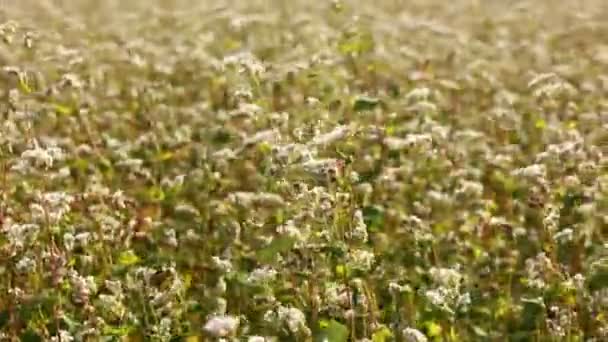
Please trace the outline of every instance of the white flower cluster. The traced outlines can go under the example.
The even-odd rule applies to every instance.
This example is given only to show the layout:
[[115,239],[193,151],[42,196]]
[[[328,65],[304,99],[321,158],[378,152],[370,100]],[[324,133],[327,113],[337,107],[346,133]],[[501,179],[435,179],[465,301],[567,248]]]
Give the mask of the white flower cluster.
[[472,301],[468,292],[462,292],[462,283],[465,279],[464,276],[460,272],[453,268],[442,268],[432,267],[429,271],[429,275],[433,281],[435,287],[425,291],[425,295],[431,304],[443,311],[453,314],[458,310],[467,312]]
[[274,280],[277,275],[277,271],[270,267],[260,267],[262,268],[257,268],[252,271],[248,276],[247,281],[253,284],[265,284]]
[[287,329],[287,331],[296,336],[310,336],[311,332],[306,323],[306,318],[303,312],[297,308],[281,306],[280,306],[275,310],[269,310],[264,315],[264,320],[272,325],[277,324]]
[[402,335],[406,342],[427,342],[428,338],[420,331],[414,328],[409,327],[404,329],[403,328]]
[[354,249],[350,251],[347,257],[347,267],[356,270],[364,271],[365,272],[370,271],[374,263],[375,257],[374,253],[363,249]]
[[541,252],[535,257],[527,259],[525,263],[527,280],[526,283],[528,287],[539,289],[544,289],[546,285],[546,278],[553,273],[554,269],[553,263],[545,253]]
[[214,337],[225,337],[230,336],[235,334],[238,328],[239,324],[239,319],[233,316],[221,315],[223,316],[213,316],[208,319],[203,328],[205,332]]
[[53,167],[57,161],[61,161],[65,159],[65,154],[61,148],[54,146],[49,146],[45,148],[39,146],[38,142],[34,142],[34,147],[24,151],[21,155],[21,157],[11,168],[12,170],[24,173],[30,172],[37,168],[42,168],[43,170],[47,170]]

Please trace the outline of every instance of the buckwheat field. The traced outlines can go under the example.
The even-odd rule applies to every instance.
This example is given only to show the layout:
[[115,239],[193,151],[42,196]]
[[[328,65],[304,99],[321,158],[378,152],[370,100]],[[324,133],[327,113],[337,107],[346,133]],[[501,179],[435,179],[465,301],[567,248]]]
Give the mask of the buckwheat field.
[[412,342],[437,341],[608,341],[608,3],[604,0],[375,0],[121,1],[65,0],[0,0],[0,341],[227,341]]

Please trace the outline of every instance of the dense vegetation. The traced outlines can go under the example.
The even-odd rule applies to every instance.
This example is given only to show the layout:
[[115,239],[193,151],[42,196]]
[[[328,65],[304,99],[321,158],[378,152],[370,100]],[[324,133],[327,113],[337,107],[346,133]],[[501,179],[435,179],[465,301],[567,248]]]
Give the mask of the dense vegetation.
[[190,0],[103,1],[5,0],[0,8],[0,320],[1,340],[44,341],[375,341],[608,341],[608,15],[605,0],[503,0],[317,1],[295,0],[200,1]]

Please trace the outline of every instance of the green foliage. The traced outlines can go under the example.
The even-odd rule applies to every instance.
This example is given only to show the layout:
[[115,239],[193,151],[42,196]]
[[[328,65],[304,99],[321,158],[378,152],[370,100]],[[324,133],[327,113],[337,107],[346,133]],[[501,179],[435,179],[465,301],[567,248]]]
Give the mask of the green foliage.
[[47,341],[283,341],[560,341],[605,340],[608,329],[605,300],[608,283],[608,218],[607,129],[608,45],[601,0],[566,1],[557,6],[551,1],[478,1],[462,0],[360,1],[247,1],[187,0],[109,1],[4,1],[0,13],[0,340]]
[[353,105],[353,109],[358,112],[361,111],[368,111],[373,109],[380,105],[380,100],[376,98],[367,96],[360,95],[362,96],[357,96],[354,100]]
[[257,256],[260,261],[265,263],[269,263],[275,260],[282,253],[289,251],[293,246],[296,239],[286,236],[274,239],[268,246],[261,249],[257,252]]
[[322,320],[319,322],[320,328],[320,332],[317,337],[317,341],[338,342],[344,342],[348,341],[349,333],[348,328],[344,325],[334,320]]

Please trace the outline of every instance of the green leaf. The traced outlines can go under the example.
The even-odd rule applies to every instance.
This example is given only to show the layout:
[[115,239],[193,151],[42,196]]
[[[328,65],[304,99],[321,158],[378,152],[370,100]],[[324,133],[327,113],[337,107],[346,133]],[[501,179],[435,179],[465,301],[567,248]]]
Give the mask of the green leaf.
[[385,342],[393,337],[393,334],[390,329],[385,326],[382,326],[382,327],[374,332],[372,336],[372,342]]
[[19,86],[21,90],[22,91],[27,94],[31,93],[32,91],[31,87],[29,85],[25,77],[23,76],[24,77],[19,77]]
[[158,153],[154,156],[155,161],[160,161],[160,162],[169,160],[173,158],[174,157],[174,153],[170,151],[162,151]]
[[113,327],[115,326],[105,326],[103,330],[104,335],[117,336],[126,336],[130,334],[133,330],[133,327],[127,326]]
[[0,312],[0,329],[3,329],[9,321],[10,317],[8,310],[5,310]]
[[35,342],[42,341],[42,337],[36,333],[36,332],[31,329],[29,329],[27,330],[21,334],[20,339],[20,341],[25,342]]
[[591,291],[595,291],[603,289],[608,287],[608,258],[598,260],[591,265],[591,270],[590,275],[587,282],[588,287]]
[[366,111],[371,110],[375,108],[380,104],[380,100],[379,99],[367,96],[362,95],[357,97],[356,97],[354,101],[353,108],[356,111]]
[[547,124],[545,120],[541,118],[541,119],[536,120],[535,125],[536,128],[541,129],[541,130],[546,128],[547,126]]
[[140,261],[140,258],[136,255],[134,251],[130,250],[128,250],[121,253],[118,259],[118,263],[121,265],[126,266],[134,265]]
[[345,277],[347,274],[347,269],[345,265],[341,264],[337,265],[336,265],[335,269],[336,273],[337,276],[341,277]]
[[321,320],[319,323],[320,333],[317,340],[321,341],[332,342],[344,342],[348,341],[349,333],[348,328],[344,325],[334,320]]
[[424,325],[426,329],[426,335],[432,338],[441,336],[442,331],[442,327],[437,323],[433,321],[428,321],[424,323]]
[[362,209],[363,217],[364,221],[371,232],[374,232],[380,230],[384,223],[384,209],[379,206],[367,206]]
[[294,238],[287,236],[283,236],[274,239],[269,245],[262,249],[257,253],[257,257],[261,262],[268,263],[272,262],[278,254],[291,250],[295,242]]
[[71,108],[68,106],[57,103],[53,104],[53,107],[57,113],[62,115],[67,116],[71,115],[73,112],[72,108]]
[[149,188],[146,194],[148,199],[154,202],[159,202],[164,200],[165,198],[165,192],[160,187],[154,186],[150,188]]
[[537,298],[523,298],[521,301],[523,305],[523,311],[521,317],[521,330],[532,330],[536,329],[537,325],[544,316],[545,308],[544,300],[541,296]]
[[68,316],[66,315],[64,316],[63,317],[63,322],[66,324],[70,331],[76,331],[80,326],[81,328],[82,323],[79,322],[74,320]]
[[374,47],[374,43],[373,38],[371,34],[363,33],[356,33],[348,36],[339,43],[338,49],[341,53],[346,55],[351,54],[360,54],[371,51]]

